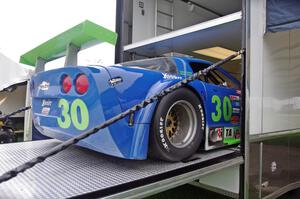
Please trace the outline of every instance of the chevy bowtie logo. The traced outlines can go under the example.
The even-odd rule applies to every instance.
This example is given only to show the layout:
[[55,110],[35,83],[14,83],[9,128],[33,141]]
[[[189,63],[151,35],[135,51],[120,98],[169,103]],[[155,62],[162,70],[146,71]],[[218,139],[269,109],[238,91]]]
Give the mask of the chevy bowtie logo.
[[48,82],[44,81],[39,85],[39,89],[42,90],[48,90],[50,85],[50,83]]

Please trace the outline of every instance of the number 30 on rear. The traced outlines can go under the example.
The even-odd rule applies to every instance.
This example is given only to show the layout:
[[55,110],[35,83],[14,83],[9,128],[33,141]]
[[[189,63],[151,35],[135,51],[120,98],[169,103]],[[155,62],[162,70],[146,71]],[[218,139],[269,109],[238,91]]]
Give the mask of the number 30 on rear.
[[[72,123],[74,127],[79,130],[84,130],[88,127],[89,123],[89,113],[86,104],[80,99],[75,99],[71,104],[70,106],[69,102],[65,99],[60,99],[58,105],[59,109],[60,107],[62,111],[61,113],[61,117],[58,117],[57,120],[59,127],[65,129],[69,128]],[[82,120],[80,121],[79,122],[79,117]],[[79,113],[80,117],[78,116]]]

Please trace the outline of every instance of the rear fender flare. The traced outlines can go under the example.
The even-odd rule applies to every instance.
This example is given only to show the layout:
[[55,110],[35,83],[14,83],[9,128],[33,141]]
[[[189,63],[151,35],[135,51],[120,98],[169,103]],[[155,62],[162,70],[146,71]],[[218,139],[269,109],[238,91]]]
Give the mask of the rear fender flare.
[[[135,128],[139,128],[139,126],[144,126],[138,124],[148,124],[148,130],[144,129],[142,132],[137,130],[134,134],[135,134],[133,140],[134,146],[135,146],[133,151],[139,151],[135,149],[140,149],[144,147],[146,147],[144,152],[147,154],[148,148],[149,136],[150,130],[150,126],[152,122],[153,118],[158,102],[156,101],[142,109],[138,111],[134,114],[134,122]],[[199,81],[186,86],[190,89],[197,95],[202,103],[202,107],[205,115],[205,107],[206,91],[204,86],[202,82]],[[177,82],[171,81],[163,81],[165,82],[160,81],[153,85],[147,94],[148,95],[144,99],[148,99],[154,95],[169,87],[173,85]]]

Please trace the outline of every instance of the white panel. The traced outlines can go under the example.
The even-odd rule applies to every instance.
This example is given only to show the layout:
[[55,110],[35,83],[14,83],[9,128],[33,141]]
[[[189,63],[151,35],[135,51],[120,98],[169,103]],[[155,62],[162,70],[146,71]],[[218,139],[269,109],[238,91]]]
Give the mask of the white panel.
[[262,63],[263,59],[263,41],[264,27],[265,25],[264,20],[264,16],[263,1],[259,0],[252,0],[250,6],[251,4],[250,34],[250,47],[247,53],[250,54],[250,105],[249,128],[250,134],[257,134],[261,132],[262,128],[262,91],[263,69]]
[[208,185],[214,187],[231,192],[235,193],[239,193],[239,166],[235,166],[237,167],[233,167],[227,168],[217,172],[213,172],[212,174],[202,177],[199,181],[201,184]]
[[290,128],[300,128],[300,31],[299,29],[297,30],[290,31],[290,65],[289,86],[290,108],[290,115],[289,120],[290,124]]
[[300,29],[291,31],[276,33],[270,33],[265,36],[264,41],[264,58],[263,65],[264,69],[263,96],[264,97],[263,104],[263,133],[295,129],[300,127],[300,33]]
[[[155,6],[155,0],[133,0],[133,33],[132,31],[133,42],[141,41],[145,39],[151,38],[155,36],[155,17],[156,13]],[[183,28],[216,18],[220,17],[196,6],[192,9],[185,3],[180,0],[174,0],[174,30],[177,30]],[[158,4],[158,9],[167,13],[171,14],[171,8],[170,4],[163,0],[157,0]],[[170,27],[170,17],[164,16],[160,13],[158,19],[158,24],[166,27]],[[169,31],[158,28],[158,35],[169,32]],[[146,12],[142,16],[142,8],[139,7],[139,2],[143,2],[144,6],[144,11]]]
[[[24,107],[25,105],[26,90],[26,86],[18,86],[16,90],[12,92],[0,92],[0,110],[4,113],[2,114],[7,114],[12,112],[19,108]],[[24,113],[20,113],[15,116],[17,117],[24,117]]]
[[264,1],[258,0],[252,0],[251,5],[250,46],[247,53],[250,54],[250,117],[249,122],[250,134],[268,133],[272,132],[288,130],[300,128],[300,30],[296,30],[277,33],[272,33],[264,34],[265,26],[265,6]]
[[13,61],[0,52],[0,70],[1,68],[0,77],[0,91],[11,86],[15,84],[20,83],[27,81],[30,77],[30,72],[31,74],[32,70],[28,70],[17,63]]
[[[159,10],[167,13],[171,13],[172,11],[172,4],[170,4],[170,2],[163,0],[158,0],[157,3],[158,1],[158,6]],[[176,4],[176,1],[175,2]]]
[[[155,1],[153,0],[149,1],[143,0],[133,0],[133,24],[132,41],[133,43],[139,41],[149,38],[154,37],[155,33]],[[144,8],[139,7],[139,3],[143,3],[144,4]],[[143,8],[144,10],[144,16],[142,13]]]
[[[124,46],[124,51],[135,50],[140,47],[143,48],[144,46],[162,42],[166,41],[170,41],[170,45],[174,45],[178,44],[182,45],[182,42],[185,44],[190,41],[192,41],[192,44],[197,44],[197,48],[191,48],[190,50],[194,49],[205,48],[205,46],[201,46],[202,43],[205,43],[206,47],[213,45],[215,45],[221,41],[226,43],[228,40],[228,44],[235,45],[240,42],[232,41],[232,37],[239,39],[241,34],[240,30],[240,26],[241,12],[237,12],[226,16],[211,20],[195,25],[189,27],[174,31],[164,35],[162,35],[149,39],[134,43]],[[188,40],[186,41],[182,41],[182,39],[177,39],[181,36],[192,36],[183,38]],[[166,43],[161,45],[166,46]],[[227,38],[226,40],[223,38]],[[223,46],[226,47],[227,45]]]
[[271,33],[266,35],[264,39],[264,47],[263,74],[264,78],[263,83],[263,132],[269,132],[276,131],[285,130],[290,128],[289,117],[289,81],[290,76],[289,59],[289,32],[283,32],[279,33]]
[[172,29],[170,28],[172,28],[172,24],[171,26],[172,22],[171,17],[163,14],[158,14],[158,25],[160,25],[164,27]]
[[193,10],[191,10],[187,3],[185,3],[181,1],[175,0],[174,9],[174,28],[175,30],[183,28],[200,23],[211,19],[217,18],[220,17],[200,8],[196,6],[195,5]]

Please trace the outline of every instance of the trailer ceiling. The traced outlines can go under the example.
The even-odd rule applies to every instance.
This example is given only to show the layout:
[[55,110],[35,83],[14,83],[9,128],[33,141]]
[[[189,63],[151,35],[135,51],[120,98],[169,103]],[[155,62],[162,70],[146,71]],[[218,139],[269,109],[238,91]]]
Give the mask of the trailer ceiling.
[[173,52],[185,54],[190,55],[201,58],[198,54],[193,53],[193,51],[206,48],[218,46],[229,49],[234,50],[239,50],[241,46],[241,11],[236,13],[232,14],[195,25],[190,27],[171,32],[157,37],[138,42],[128,45],[124,46],[124,51],[137,54],[142,55],[149,57],[153,57],[160,56],[166,53]]

